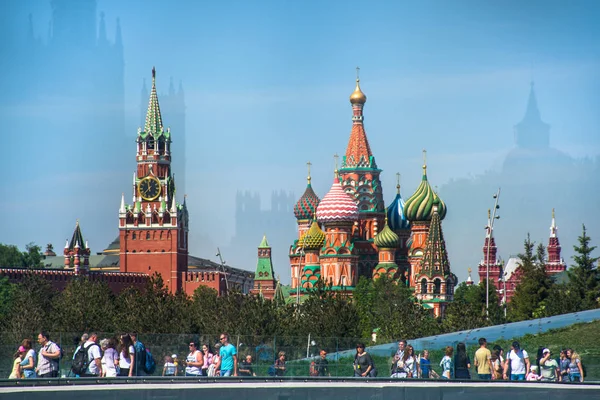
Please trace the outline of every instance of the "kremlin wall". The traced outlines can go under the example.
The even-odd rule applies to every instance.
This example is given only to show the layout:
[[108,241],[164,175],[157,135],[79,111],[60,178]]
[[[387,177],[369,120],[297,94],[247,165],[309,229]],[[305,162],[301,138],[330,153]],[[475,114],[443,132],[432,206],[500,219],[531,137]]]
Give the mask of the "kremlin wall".
[[[395,198],[385,207],[380,176],[382,171],[377,164],[366,134],[363,111],[367,100],[357,75],[355,91],[351,94],[352,122],[347,148],[338,170],[337,161],[329,191],[321,200],[311,187],[310,162],[306,190],[293,208],[297,223],[297,234],[288,251],[292,278],[290,296],[304,296],[320,279],[332,290],[351,296],[360,277],[375,279],[384,276],[413,288],[416,300],[436,316],[443,317],[446,307],[453,299],[457,278],[451,269],[442,227],[442,223],[448,211],[446,204],[431,187],[427,175],[426,153],[424,149],[421,184],[405,202],[402,197],[398,180]],[[103,252],[92,255],[78,222],[71,238],[65,245],[62,255],[56,255],[50,247],[45,254],[45,269],[0,268],[0,276],[6,276],[12,282],[18,282],[26,275],[40,275],[61,291],[73,277],[86,276],[93,281],[106,282],[116,293],[130,286],[143,288],[151,276],[159,273],[171,293],[182,291],[190,295],[200,286],[213,287],[221,296],[233,289],[262,296],[269,299],[283,295],[282,287],[276,278],[266,235],[258,247],[257,267],[254,273],[189,255],[189,216],[185,196],[182,202],[178,201],[171,154],[171,130],[164,128],[156,87],[156,73],[153,68],[151,89],[144,127],[137,130],[135,164],[131,186],[131,202],[127,203],[123,192],[115,221],[119,235]],[[483,248],[484,257],[478,268],[480,281],[484,281],[489,270],[490,281],[496,285],[501,301],[509,301],[520,278],[518,259],[512,257],[506,265],[498,258],[490,218]],[[556,225],[553,212],[546,269],[549,274],[561,273],[567,268],[561,257]],[[467,284],[473,284],[470,275]]]

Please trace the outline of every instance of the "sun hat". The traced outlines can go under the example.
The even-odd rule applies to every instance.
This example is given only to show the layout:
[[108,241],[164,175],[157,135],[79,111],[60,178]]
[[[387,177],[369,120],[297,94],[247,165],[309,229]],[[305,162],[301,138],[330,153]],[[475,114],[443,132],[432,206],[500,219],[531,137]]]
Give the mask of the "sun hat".
[[18,349],[19,352],[25,352],[26,350],[24,346],[20,346]]
[[550,353],[550,350],[548,348],[544,348],[542,352],[543,354],[548,353]]
[[177,354],[173,354],[171,357],[174,359],[177,358]]

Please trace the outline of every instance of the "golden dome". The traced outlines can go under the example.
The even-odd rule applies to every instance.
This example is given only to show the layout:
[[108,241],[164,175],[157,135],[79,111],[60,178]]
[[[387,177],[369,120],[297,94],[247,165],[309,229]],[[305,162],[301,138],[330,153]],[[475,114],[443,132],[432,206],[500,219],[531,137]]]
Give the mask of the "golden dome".
[[353,104],[363,104],[366,102],[367,98],[365,94],[361,91],[359,84],[359,80],[357,77],[356,83],[356,87],[354,91],[350,96],[350,102]]

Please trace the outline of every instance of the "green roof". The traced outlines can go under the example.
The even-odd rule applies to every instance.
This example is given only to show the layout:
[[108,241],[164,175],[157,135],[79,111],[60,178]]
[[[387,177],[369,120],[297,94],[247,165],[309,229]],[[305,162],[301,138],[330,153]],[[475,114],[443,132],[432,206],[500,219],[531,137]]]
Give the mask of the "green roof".
[[264,235],[262,240],[258,248],[270,248],[270,247],[267,241],[266,235]]

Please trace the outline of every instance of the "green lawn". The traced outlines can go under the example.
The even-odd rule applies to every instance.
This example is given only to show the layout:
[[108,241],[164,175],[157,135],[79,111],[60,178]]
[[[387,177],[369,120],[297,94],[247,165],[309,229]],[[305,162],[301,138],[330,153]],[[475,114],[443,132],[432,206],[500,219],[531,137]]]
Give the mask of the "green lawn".
[[[561,348],[572,348],[580,354],[582,361],[585,366],[587,374],[586,380],[593,381],[600,381],[600,321],[577,324],[569,327],[550,331],[537,335],[526,335],[522,337],[487,344],[489,349],[498,343],[507,353],[513,340],[518,340],[523,348],[529,353],[531,362],[535,362],[537,351],[540,346],[549,348],[557,358]],[[335,362],[330,362],[330,371],[332,376],[352,376],[352,358],[345,358]],[[308,376],[309,362],[303,361],[301,362],[289,362],[287,376]],[[390,367],[392,363],[392,356],[388,357],[373,357],[380,377],[389,376]],[[430,360],[436,371],[441,374],[439,363],[443,355],[443,349],[428,349],[430,353]],[[477,348],[473,346],[467,349],[472,360]],[[266,373],[267,366],[261,366],[256,373]],[[474,367],[471,372],[473,378],[477,379]]]

